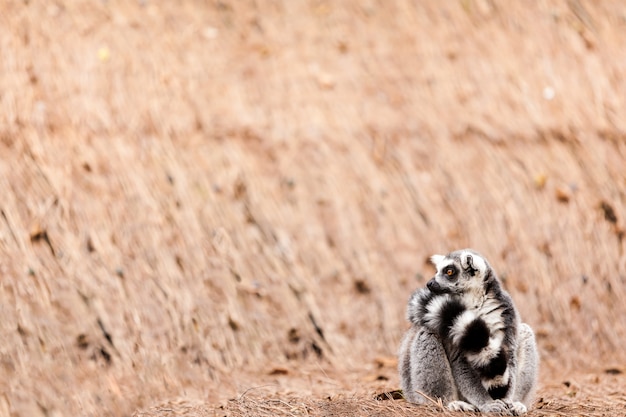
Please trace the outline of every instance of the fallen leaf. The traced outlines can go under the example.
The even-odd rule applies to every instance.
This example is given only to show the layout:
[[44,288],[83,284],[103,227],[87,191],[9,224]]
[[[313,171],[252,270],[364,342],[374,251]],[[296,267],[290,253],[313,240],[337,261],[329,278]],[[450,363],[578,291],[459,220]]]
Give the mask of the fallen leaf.
[[110,58],[110,51],[108,47],[100,47],[97,52],[98,58],[101,62],[105,62],[109,60]]
[[378,394],[374,397],[376,401],[391,400],[397,400],[402,399],[404,398],[402,390],[398,389],[399,390],[395,390],[382,393]]
[[566,188],[562,187],[558,187],[555,191],[555,195],[558,201],[562,203],[568,203],[571,198],[571,192]]
[[538,174],[534,176],[534,184],[537,189],[543,189],[545,186],[547,181],[547,177],[545,174],[541,173]]
[[287,368],[281,367],[276,367],[271,370],[270,370],[268,374],[271,375],[285,375],[289,374],[289,370]]

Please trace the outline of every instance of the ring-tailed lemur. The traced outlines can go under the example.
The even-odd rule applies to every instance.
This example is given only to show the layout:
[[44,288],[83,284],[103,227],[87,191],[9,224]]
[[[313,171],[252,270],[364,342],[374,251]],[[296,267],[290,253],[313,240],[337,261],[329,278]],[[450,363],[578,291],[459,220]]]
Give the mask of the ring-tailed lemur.
[[424,403],[427,397],[441,398],[450,410],[492,412],[507,415],[517,415],[525,413],[530,405],[536,384],[539,360],[533,330],[526,324],[520,322],[519,316],[510,296],[501,286],[492,268],[482,256],[470,249],[454,251],[446,256],[436,255],[430,259],[437,268],[437,274],[427,283],[427,287],[416,290],[408,301],[407,316],[412,325],[404,337],[399,352],[399,369],[404,396],[411,402]]

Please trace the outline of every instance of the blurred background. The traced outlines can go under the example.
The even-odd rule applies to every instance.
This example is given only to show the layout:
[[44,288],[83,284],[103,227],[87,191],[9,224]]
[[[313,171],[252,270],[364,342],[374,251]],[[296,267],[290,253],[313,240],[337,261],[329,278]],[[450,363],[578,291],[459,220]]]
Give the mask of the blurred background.
[[361,1],[53,1],[39,2],[2,0],[0,19],[0,410],[2,416],[123,415],[175,397],[215,404],[267,383],[272,391],[321,398],[335,393],[399,388],[394,357],[407,324],[403,312],[410,293],[433,275],[428,256],[470,246],[483,253],[499,274],[525,320],[536,330],[542,359],[540,388],[576,372],[612,369],[620,373],[626,356],[624,218],[626,208],[626,5],[619,1]]

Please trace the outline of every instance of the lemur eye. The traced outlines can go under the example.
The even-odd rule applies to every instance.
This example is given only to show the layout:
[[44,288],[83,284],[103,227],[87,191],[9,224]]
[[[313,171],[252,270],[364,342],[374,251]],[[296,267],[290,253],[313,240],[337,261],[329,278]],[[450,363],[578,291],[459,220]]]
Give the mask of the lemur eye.
[[455,273],[455,272],[454,268],[450,267],[448,267],[444,269],[444,274],[449,277],[452,277]]

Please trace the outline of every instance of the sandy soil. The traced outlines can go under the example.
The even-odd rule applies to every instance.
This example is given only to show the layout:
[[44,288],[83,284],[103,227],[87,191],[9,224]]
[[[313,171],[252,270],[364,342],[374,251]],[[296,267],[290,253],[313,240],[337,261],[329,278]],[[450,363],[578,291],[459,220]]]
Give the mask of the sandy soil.
[[409,294],[433,273],[428,256],[468,246],[485,253],[515,300],[524,320],[535,328],[543,360],[534,415],[624,415],[626,356],[624,217],[626,210],[626,7],[621,1],[548,1],[532,3],[474,0],[449,2],[383,1],[253,1],[229,2],[75,1],[29,2],[4,0],[0,17],[0,349],[0,416],[326,415],[447,415],[439,406],[417,407],[400,400],[375,401],[375,396],[399,388],[394,356],[405,328],[404,310]]

